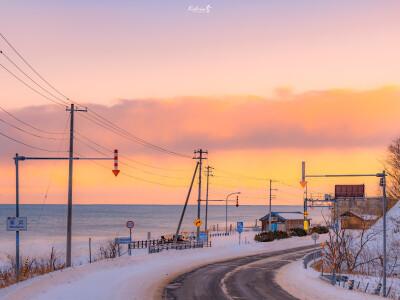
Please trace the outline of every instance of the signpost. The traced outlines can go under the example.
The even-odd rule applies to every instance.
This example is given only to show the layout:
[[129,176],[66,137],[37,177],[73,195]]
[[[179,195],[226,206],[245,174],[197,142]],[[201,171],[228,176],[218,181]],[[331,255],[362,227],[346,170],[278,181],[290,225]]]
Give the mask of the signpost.
[[199,219],[198,219],[194,221],[194,224],[197,226],[195,227],[200,227],[202,225],[202,221]]
[[130,241],[128,246],[128,250],[130,256],[131,255],[131,251],[132,235],[132,229],[134,226],[134,222],[132,221],[127,221],[126,224],[127,228],[129,228],[130,232]]
[[237,222],[237,231],[239,234],[239,246],[241,243],[241,234],[243,230],[243,222]]
[[[314,253],[316,250],[316,242],[319,238],[319,234],[315,232],[311,235],[312,240],[314,240]],[[314,264],[315,262],[315,254],[314,256]]]

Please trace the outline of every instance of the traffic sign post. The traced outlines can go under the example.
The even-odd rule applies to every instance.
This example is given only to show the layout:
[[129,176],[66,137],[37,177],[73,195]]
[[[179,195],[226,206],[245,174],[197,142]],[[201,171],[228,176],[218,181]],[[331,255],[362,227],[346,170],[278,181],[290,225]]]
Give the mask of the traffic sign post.
[[127,227],[128,229],[129,227],[130,233],[130,238],[129,236],[130,241],[128,247],[129,256],[130,254],[131,256],[131,251],[132,235],[132,229],[134,226],[134,222],[132,221],[127,221],[126,225]]
[[237,231],[239,234],[239,246],[241,243],[241,234],[243,230],[243,222],[237,222]]
[[[314,240],[314,253],[316,250],[316,242],[319,238],[319,237],[318,233],[314,232],[311,236],[312,240]],[[315,254],[314,256],[314,264],[315,262]]]

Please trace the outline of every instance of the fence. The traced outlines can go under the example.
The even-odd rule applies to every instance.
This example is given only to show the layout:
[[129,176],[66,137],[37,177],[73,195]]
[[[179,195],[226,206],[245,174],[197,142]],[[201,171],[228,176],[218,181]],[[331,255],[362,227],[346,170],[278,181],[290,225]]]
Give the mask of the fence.
[[171,250],[169,249],[181,250],[199,248],[203,248],[203,242],[189,242],[185,243],[180,243],[176,244],[172,243],[156,245],[152,245],[148,247],[149,254],[162,252],[164,250]]
[[132,241],[132,249],[141,249],[148,248],[148,246],[155,245],[160,245],[165,244],[165,241],[164,241],[160,239],[155,239],[157,240],[148,240],[136,241]]
[[307,254],[303,259],[303,265],[306,270],[310,261],[321,257],[322,255],[322,250],[317,250],[317,251]]
[[[383,296],[382,284],[380,283],[356,281],[356,280],[348,279],[352,277],[348,275],[344,276],[338,274],[336,277],[335,286],[351,290],[357,290],[365,293],[379,296]],[[386,293],[386,297],[393,299],[398,299],[399,295],[399,291],[395,288],[389,287]],[[320,278],[326,278],[326,280],[332,283],[332,275],[325,275]]]
[[211,233],[210,236],[211,237],[223,236],[227,236],[231,235],[236,234],[236,231],[231,231],[227,233],[223,232],[219,233]]
[[[352,280],[349,280],[350,275],[336,275],[334,281],[333,277],[334,276],[330,274],[320,275],[320,278],[329,282],[339,287],[351,290],[358,290],[362,292],[375,295],[379,295],[383,296],[383,292],[381,288],[382,284],[380,283],[364,282]],[[317,250],[319,251],[312,252],[306,255],[303,259],[303,265],[306,270],[308,265],[314,259],[321,258],[322,254],[322,250]],[[386,297],[394,299],[397,299],[399,292],[397,289],[389,287],[386,294]]]

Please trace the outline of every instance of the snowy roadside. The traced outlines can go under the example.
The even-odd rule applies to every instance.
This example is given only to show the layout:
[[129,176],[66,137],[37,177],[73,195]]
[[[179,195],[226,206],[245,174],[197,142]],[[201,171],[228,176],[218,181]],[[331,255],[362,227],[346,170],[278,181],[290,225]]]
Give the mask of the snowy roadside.
[[368,294],[355,290],[352,291],[338,287],[333,286],[327,282],[319,278],[320,273],[312,268],[304,269],[302,261],[301,259],[283,267],[277,271],[276,277],[276,281],[282,288],[295,297],[304,300],[312,300],[341,299],[361,299],[359,300],[368,299],[383,299],[381,297]]
[[91,264],[87,264],[37,277],[0,290],[0,299],[124,299],[153,299],[160,295],[161,287],[174,277],[181,273],[202,265],[226,259],[255,254],[262,252],[279,250],[314,244],[310,236],[293,238],[265,243],[255,243],[252,239],[254,232],[247,232],[242,235],[242,242],[247,238],[248,244],[238,245],[238,235],[214,238],[212,248],[194,249],[178,251],[174,250],[148,255],[144,251],[134,252],[133,257],[125,256],[111,260],[102,261]]

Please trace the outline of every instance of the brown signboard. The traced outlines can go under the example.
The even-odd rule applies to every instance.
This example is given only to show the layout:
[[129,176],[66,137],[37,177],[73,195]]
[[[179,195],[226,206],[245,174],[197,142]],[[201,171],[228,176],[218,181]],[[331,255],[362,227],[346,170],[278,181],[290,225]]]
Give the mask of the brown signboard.
[[361,185],[335,185],[335,198],[345,197],[347,198],[364,197],[365,191],[365,185],[363,184]]

